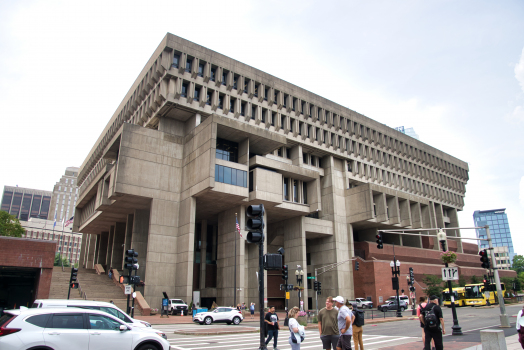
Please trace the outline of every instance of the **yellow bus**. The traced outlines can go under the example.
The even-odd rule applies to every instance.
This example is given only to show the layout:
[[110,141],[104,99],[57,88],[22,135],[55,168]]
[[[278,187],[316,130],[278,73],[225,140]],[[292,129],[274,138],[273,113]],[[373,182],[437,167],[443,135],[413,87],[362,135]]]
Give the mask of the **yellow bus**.
[[[464,301],[465,305],[470,306],[482,306],[494,304],[498,303],[498,298],[496,289],[496,285],[493,283],[488,286],[488,288],[485,288],[483,282],[478,284],[468,284],[464,287],[465,289],[465,297]],[[501,283],[501,288],[503,295],[506,290],[504,283]]]
[[464,304],[467,306],[482,306],[486,305],[486,300],[483,292],[484,286],[482,282],[477,284],[466,284],[464,288],[465,290]]
[[[452,294],[454,302],[456,306],[465,306],[465,287],[455,287],[457,288],[452,288]],[[449,292],[449,288],[443,290],[442,295],[443,293],[443,305],[450,307],[451,307],[451,296]]]

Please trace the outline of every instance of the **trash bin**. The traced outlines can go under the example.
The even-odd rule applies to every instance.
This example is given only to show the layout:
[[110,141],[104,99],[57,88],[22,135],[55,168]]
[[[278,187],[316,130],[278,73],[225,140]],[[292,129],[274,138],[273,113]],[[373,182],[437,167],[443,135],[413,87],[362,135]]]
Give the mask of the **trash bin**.
[[206,312],[209,310],[206,308],[199,308],[197,309],[193,309],[193,316],[192,314],[193,318],[194,318],[197,313]]

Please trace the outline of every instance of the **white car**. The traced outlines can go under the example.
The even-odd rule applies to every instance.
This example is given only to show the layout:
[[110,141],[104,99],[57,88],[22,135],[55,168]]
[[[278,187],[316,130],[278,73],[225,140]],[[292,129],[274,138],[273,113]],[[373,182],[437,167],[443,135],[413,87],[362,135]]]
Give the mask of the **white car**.
[[4,315],[0,319],[0,349],[18,350],[37,349],[70,350],[113,350],[117,349],[128,350],[170,350],[170,345],[163,332],[152,332],[145,328],[141,328],[129,325],[119,319],[104,312],[90,309],[68,308],[46,308],[30,309],[25,308],[14,310],[6,310]]
[[36,299],[31,308],[51,308],[74,307],[89,309],[100,310],[108,313],[131,325],[139,327],[151,327],[151,324],[145,321],[131,318],[115,305],[111,303],[107,302],[83,300],[54,299],[53,299]]
[[210,312],[206,312],[198,313],[194,316],[193,322],[197,322],[201,324],[211,325],[214,321],[215,323],[224,322],[228,324],[232,323],[236,325],[240,324],[243,320],[243,316],[240,311],[235,308],[227,307],[217,307],[216,309]]

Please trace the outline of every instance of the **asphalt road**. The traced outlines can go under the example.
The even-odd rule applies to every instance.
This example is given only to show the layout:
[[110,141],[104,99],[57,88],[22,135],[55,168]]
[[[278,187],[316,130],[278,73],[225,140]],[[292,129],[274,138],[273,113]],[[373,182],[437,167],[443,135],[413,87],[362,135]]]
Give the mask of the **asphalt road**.
[[[443,308],[446,331],[444,342],[450,343],[455,342],[468,343],[472,346],[480,342],[480,330],[492,328],[504,330],[506,336],[516,334],[515,324],[516,315],[523,306],[506,306],[507,313],[510,318],[511,328],[500,329],[500,311],[499,307],[481,308],[475,308],[467,307],[457,308],[457,316],[464,335],[456,336],[451,335],[451,327],[453,323],[451,309]],[[153,326],[165,332],[174,350],[205,349],[226,349],[230,350],[251,349],[258,349],[259,343],[259,333],[207,336],[197,336],[177,335],[172,332],[177,329],[202,329],[202,327],[223,327],[230,329],[235,325],[219,325],[205,326],[186,324],[180,325]],[[366,350],[389,348],[408,343],[421,342],[421,331],[418,320],[407,320],[364,326],[364,345]],[[305,342],[301,345],[301,349],[322,349],[317,330],[308,329]],[[284,350],[290,349],[288,342],[289,333],[284,329],[279,332],[278,348]],[[241,326],[257,326],[257,322],[242,322]],[[411,313],[407,311],[403,313],[406,318],[411,317]],[[267,348],[272,349],[272,341]]]

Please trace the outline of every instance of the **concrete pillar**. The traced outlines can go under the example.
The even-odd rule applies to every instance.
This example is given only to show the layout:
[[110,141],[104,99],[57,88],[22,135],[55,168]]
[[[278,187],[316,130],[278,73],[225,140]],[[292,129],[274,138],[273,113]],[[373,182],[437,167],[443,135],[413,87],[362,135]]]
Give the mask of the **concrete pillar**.
[[[297,266],[300,265],[304,273],[301,286],[305,287],[301,294],[301,300],[304,301],[304,309],[307,309],[307,273],[306,242],[305,231],[303,227],[303,217],[298,217],[286,220],[284,224],[275,228],[283,233],[284,237],[285,261],[288,266],[289,278],[288,283],[298,286],[295,273],[297,270]],[[289,301],[289,307],[300,306],[298,298],[298,293],[291,293],[291,298]]]
[[[201,290],[205,288],[206,274],[206,260],[207,252],[206,254],[207,248],[207,220],[202,220],[201,225],[201,242],[200,269],[200,274],[199,289]],[[212,244],[212,242],[209,243]]]
[[87,253],[86,264],[86,269],[93,269],[94,267],[94,263],[96,243],[98,237],[99,236],[94,234],[90,234],[88,239],[89,241],[89,245]]
[[79,263],[79,267],[84,267],[85,269],[85,265],[87,254],[86,254],[88,247],[88,241],[89,235],[84,233],[83,235],[82,233],[81,244],[81,249]]
[[134,215],[132,214],[128,214],[127,216],[126,225],[125,244],[124,251],[131,249],[131,245],[133,229],[133,225]]
[[[148,242],[149,222],[150,210],[135,210],[134,215],[132,234],[130,249],[134,249],[138,254],[138,261],[140,268],[140,275],[142,280],[147,282],[146,277],[146,270],[147,248]],[[157,307],[150,304],[151,307]]]
[[124,245],[126,233],[126,223],[122,222],[117,222],[115,226],[113,244],[112,263],[112,267],[118,270],[122,270],[123,268],[124,249]]
[[503,330],[498,330],[491,329],[487,330],[481,330],[480,332],[482,347],[483,350],[507,350],[507,345],[505,337]]
[[[236,300],[237,304],[245,300],[245,248],[245,232],[240,239],[236,226],[235,213],[237,213],[240,227],[244,227],[245,213],[245,206],[239,206],[219,213],[218,220],[218,245],[217,268],[217,303],[225,305],[233,305],[235,293],[234,287],[235,281],[235,253],[236,255],[236,287],[242,291],[236,291]],[[257,247],[257,262],[258,260],[258,245]],[[237,249],[235,250],[235,239]]]
[[399,200],[400,217],[401,221],[400,224],[402,227],[407,227],[412,225],[411,218],[411,213],[410,209],[409,200]]
[[108,240],[109,232],[101,232],[99,241],[100,241],[99,247],[98,262],[100,264],[104,266],[106,266],[107,262],[107,252]]
[[113,246],[113,242],[114,236],[115,226],[110,226],[110,228],[108,238],[107,254],[106,263],[107,267],[106,270],[112,267],[112,262]]
[[97,240],[95,248],[94,259],[94,264],[99,264],[98,260],[100,248],[100,239],[97,239]]
[[[193,280],[194,248],[194,240],[196,205],[196,199],[193,197],[189,197],[179,203],[179,216],[178,229],[176,237],[176,256],[170,258],[173,262],[171,266],[173,276],[176,272],[175,295],[185,300],[192,300]],[[160,278],[164,278],[161,274]]]

